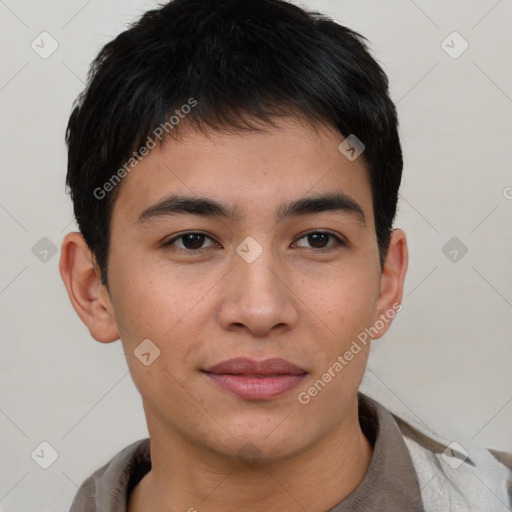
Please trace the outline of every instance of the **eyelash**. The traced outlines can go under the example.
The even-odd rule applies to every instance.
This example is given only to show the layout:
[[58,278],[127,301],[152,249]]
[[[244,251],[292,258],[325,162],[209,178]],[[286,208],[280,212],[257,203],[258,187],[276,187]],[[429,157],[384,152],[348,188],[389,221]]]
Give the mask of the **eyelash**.
[[[338,246],[344,247],[348,244],[338,236],[337,236],[332,233],[324,231],[316,231],[311,231],[301,236],[296,240],[299,241],[311,235],[318,234],[322,234],[327,235],[336,241]],[[212,240],[209,236],[205,234],[200,232],[191,231],[189,232],[183,233],[163,243],[161,247],[170,247],[176,241],[184,238],[190,235],[201,235]],[[174,247],[177,249],[182,251],[191,252],[196,252],[198,253],[209,248],[210,247],[202,247],[198,249],[191,249],[178,247]],[[318,248],[310,247],[310,249],[316,252],[327,251],[334,249],[337,246],[328,246],[324,248]]]

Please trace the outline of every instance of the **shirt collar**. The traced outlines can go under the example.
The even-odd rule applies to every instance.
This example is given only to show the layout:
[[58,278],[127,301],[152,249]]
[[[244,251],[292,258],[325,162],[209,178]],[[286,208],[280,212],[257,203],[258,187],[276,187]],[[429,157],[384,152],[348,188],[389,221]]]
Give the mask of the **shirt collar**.
[[373,447],[373,453],[369,467],[363,479],[353,492],[326,512],[344,512],[367,511],[392,512],[424,512],[419,483],[410,455],[399,428],[391,413],[380,404],[364,394],[359,393],[359,417],[361,428]]

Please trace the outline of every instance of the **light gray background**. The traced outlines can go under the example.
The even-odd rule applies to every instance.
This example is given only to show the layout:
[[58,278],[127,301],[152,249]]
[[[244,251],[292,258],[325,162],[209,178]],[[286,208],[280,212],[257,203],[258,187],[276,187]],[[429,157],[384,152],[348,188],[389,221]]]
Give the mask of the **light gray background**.
[[[390,76],[392,96],[398,107],[406,163],[396,226],[408,233],[410,260],[402,311],[383,340],[375,342],[363,389],[408,418],[444,434],[448,440],[471,439],[481,445],[512,451],[512,330],[512,187],[511,163],[512,101],[512,2],[508,0],[413,1],[309,0],[302,5],[322,10],[368,37],[374,54]],[[0,225],[2,236],[0,279],[1,342],[0,377],[0,511],[67,511],[81,481],[126,445],[148,435],[140,399],[128,373],[120,342],[100,345],[91,338],[70,305],[58,272],[58,252],[43,263],[31,250],[45,236],[60,250],[62,235],[75,228],[70,201],[64,190],[66,155],[64,132],[73,101],[82,89],[88,67],[99,48],[156,2],[136,0],[71,0],[65,1],[0,0],[0,104],[1,126]],[[30,456],[43,440],[51,443],[59,458],[45,471]],[[49,32],[60,47],[45,60],[30,47],[43,30]],[[455,60],[440,45],[455,30],[469,43],[469,48]],[[457,262],[451,262],[441,249],[454,236],[469,249]],[[454,52],[462,46],[447,39]]]

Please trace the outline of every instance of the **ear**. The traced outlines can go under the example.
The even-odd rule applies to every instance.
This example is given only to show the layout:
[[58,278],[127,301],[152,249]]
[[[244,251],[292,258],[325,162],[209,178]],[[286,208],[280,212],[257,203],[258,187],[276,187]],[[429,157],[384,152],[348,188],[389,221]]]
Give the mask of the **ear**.
[[116,341],[119,336],[112,306],[107,288],[101,283],[100,272],[93,254],[80,233],[72,232],[65,236],[62,243],[59,270],[73,308],[89,330],[92,337],[100,342],[106,343]]
[[403,287],[408,264],[408,251],[406,237],[405,233],[399,229],[394,229],[391,234],[391,238],[389,246],[381,276],[381,280],[380,293],[377,302],[377,316],[374,322],[374,330],[378,332],[373,336],[373,339],[378,339],[388,330],[396,313],[401,310],[401,302],[403,294]]

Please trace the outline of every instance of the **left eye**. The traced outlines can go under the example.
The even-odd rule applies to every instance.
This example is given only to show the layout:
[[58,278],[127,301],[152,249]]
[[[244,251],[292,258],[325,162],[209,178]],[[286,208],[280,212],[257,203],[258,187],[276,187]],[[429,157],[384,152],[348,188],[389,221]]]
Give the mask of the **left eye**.
[[331,247],[332,245],[328,245],[329,238],[334,239],[337,245],[345,245],[340,238],[330,233],[324,232],[313,232],[305,235],[298,240],[307,240],[311,244],[313,248],[318,249],[323,249],[327,247]]

